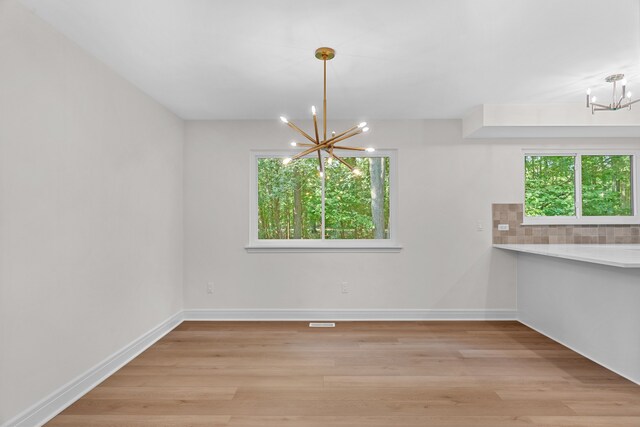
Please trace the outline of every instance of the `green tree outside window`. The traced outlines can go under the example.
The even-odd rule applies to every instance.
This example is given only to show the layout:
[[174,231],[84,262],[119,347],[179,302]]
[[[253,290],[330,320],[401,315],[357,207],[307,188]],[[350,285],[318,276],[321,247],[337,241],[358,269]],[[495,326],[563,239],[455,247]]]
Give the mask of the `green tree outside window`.
[[[572,155],[526,155],[525,160],[525,216],[533,217],[576,216],[576,199],[581,209],[583,217],[608,216],[633,216],[632,155],[581,155],[577,157]],[[581,183],[580,181],[581,198],[576,197],[576,163],[580,168]]]
[[633,216],[632,209],[631,162],[631,156],[625,155],[608,156],[604,155],[583,155],[582,160],[582,211],[584,216]]
[[575,216],[575,165],[574,156],[525,156],[525,216]]
[[[319,175],[317,158],[304,158],[283,166],[281,158],[258,158],[258,239],[389,239],[389,157],[344,157],[346,161],[361,171],[361,175],[354,175],[344,165],[324,159],[324,176]],[[323,219],[325,232],[323,237],[322,232]],[[322,215],[324,207],[324,219]]]

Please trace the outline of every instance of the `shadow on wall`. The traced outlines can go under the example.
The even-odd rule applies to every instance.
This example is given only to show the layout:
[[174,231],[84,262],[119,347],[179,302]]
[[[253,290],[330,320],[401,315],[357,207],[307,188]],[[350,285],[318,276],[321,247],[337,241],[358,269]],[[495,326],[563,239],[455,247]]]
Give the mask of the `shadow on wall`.
[[[440,299],[434,304],[434,308],[449,308],[454,304],[460,305],[461,298],[477,304],[482,301],[482,306],[464,307],[472,309],[511,309],[516,306],[516,255],[505,251],[496,250],[488,246],[460,275],[454,283]],[[485,285],[479,287],[479,282]]]

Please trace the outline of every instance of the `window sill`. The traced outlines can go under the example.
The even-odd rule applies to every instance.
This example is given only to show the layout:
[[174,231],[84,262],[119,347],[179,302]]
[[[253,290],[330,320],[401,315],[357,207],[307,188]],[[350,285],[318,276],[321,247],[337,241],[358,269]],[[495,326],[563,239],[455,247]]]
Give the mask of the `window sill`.
[[370,253],[374,252],[385,253],[396,253],[402,251],[402,246],[392,242],[353,241],[331,242],[326,242],[322,241],[313,243],[308,241],[298,242],[268,241],[270,242],[257,242],[248,244],[244,249],[249,253],[346,253]]

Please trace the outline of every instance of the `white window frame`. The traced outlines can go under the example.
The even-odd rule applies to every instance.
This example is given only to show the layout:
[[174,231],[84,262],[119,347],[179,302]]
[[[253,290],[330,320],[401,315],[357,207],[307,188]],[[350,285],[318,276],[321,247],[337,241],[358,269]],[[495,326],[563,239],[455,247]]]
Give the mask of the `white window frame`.
[[[343,153],[342,157],[389,157],[389,239],[383,239],[278,239],[258,239],[258,160],[262,158],[285,158],[297,154],[289,150],[251,150],[250,157],[250,199],[249,204],[250,208],[249,223],[249,243],[245,248],[249,252],[398,252],[402,248],[397,242],[397,198],[398,194],[397,179],[397,150],[386,149],[376,151],[372,153],[365,152]],[[317,154],[313,153],[309,158],[317,158]],[[323,160],[328,156],[322,153]]]
[[[525,200],[526,187],[525,158],[529,156],[575,156],[574,168],[575,202],[576,216],[542,216],[534,217],[523,215],[523,225],[607,225],[640,224],[640,220],[638,200],[640,186],[638,170],[640,159],[640,151],[620,149],[605,150],[601,149],[554,150],[550,149],[541,150],[537,149],[526,149],[521,157],[523,170],[522,189],[523,211],[526,211]],[[590,155],[608,156],[623,155],[631,156],[632,216],[582,216],[582,157]]]

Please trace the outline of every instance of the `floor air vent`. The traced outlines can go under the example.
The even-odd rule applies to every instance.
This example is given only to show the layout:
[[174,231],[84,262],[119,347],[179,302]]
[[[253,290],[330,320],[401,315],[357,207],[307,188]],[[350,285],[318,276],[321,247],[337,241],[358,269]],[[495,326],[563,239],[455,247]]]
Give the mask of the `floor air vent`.
[[309,322],[309,327],[316,328],[330,328],[335,327],[335,323],[331,322],[311,322],[310,324]]

